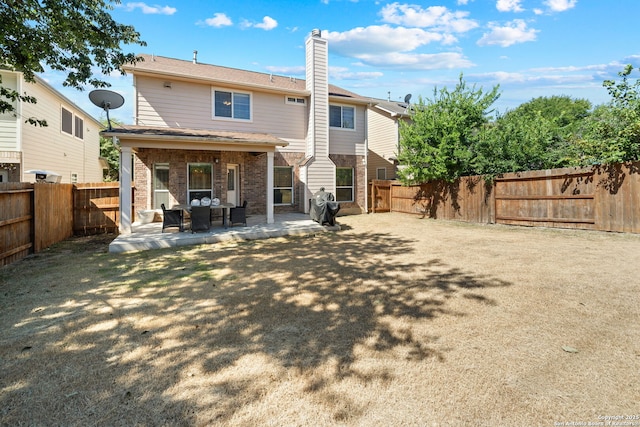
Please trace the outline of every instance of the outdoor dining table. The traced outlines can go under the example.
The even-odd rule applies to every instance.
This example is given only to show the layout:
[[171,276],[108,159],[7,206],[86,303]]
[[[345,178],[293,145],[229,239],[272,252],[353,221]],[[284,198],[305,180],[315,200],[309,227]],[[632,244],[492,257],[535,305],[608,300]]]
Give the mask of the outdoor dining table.
[[[227,229],[227,223],[230,212],[230,208],[235,207],[235,205],[231,203],[220,203],[216,205],[208,205],[211,210],[219,209],[223,209],[223,226]],[[182,209],[190,213],[192,205],[183,204],[173,205],[173,209]]]

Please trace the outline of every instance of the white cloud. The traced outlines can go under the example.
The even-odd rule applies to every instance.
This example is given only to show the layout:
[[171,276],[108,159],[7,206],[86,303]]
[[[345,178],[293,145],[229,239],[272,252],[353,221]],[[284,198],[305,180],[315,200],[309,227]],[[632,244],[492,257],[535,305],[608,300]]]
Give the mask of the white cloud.
[[376,67],[409,70],[425,70],[448,69],[456,69],[472,67],[476,65],[459,53],[453,52],[448,52],[432,54],[413,54],[394,52],[381,55],[364,54],[356,56],[365,64]]
[[521,5],[522,0],[497,0],[496,7],[498,11],[503,12],[520,12],[524,11]]
[[220,27],[226,26],[230,26],[233,24],[232,21],[226,14],[222,13],[215,13],[213,17],[212,18],[208,18],[204,21],[206,25],[219,28]]
[[269,16],[265,16],[262,23],[256,24],[255,27],[258,28],[266,30],[271,30],[277,27],[278,25],[277,21]]
[[270,72],[287,76],[305,76],[305,66],[266,66],[265,69]]
[[241,24],[241,28],[259,28],[268,31],[273,29],[277,27],[278,25],[277,21],[272,18],[266,15],[261,23],[253,23],[245,19]]
[[176,8],[168,6],[162,6],[156,5],[150,6],[145,3],[141,2],[132,2],[124,5],[126,11],[132,11],[136,9],[140,9],[143,14],[154,14],[173,15],[177,10]]
[[544,0],[544,4],[548,6],[551,11],[555,12],[562,12],[572,8],[577,4],[577,0]]
[[417,5],[400,4],[396,2],[385,6],[380,12],[384,22],[412,27],[419,27],[423,28],[432,27],[440,31],[447,31],[463,33],[479,26],[475,20],[467,19],[469,12],[458,11],[454,12],[450,11],[444,6],[432,6],[425,9]]
[[384,74],[381,72],[376,71],[374,72],[354,72],[350,71],[346,68],[342,67],[330,67],[329,72],[330,78],[338,80],[371,80],[381,78]]
[[358,57],[359,54],[378,54],[394,52],[405,52],[414,50],[419,47],[434,42],[442,42],[451,43],[455,38],[445,36],[436,32],[431,32],[417,28],[391,27],[387,25],[379,26],[359,27],[343,32],[323,31],[324,36],[329,42],[330,50],[344,56]]
[[527,28],[527,24],[524,20],[516,19],[504,26],[500,26],[494,22],[489,23],[490,32],[484,34],[477,44],[481,46],[494,45],[498,45],[503,47],[507,47],[517,43],[527,42],[536,40],[536,36],[538,30]]

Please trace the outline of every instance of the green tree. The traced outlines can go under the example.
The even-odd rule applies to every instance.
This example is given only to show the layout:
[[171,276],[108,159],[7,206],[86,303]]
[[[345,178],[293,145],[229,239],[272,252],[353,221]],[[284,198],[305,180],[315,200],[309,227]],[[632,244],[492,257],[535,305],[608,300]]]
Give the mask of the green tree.
[[[3,0],[0,4],[0,32],[1,36],[0,47],[2,67],[22,72],[27,82],[34,82],[36,73],[44,72],[44,66],[67,73],[63,85],[81,90],[88,84],[94,87],[108,87],[109,83],[94,75],[93,67],[96,67],[105,75],[119,69],[122,64],[135,62],[139,59],[132,53],[123,53],[121,46],[125,44],[146,45],[132,26],[124,25],[115,22],[109,13],[120,0]],[[10,88],[2,86],[0,80],[0,113],[14,111],[16,102],[36,103],[36,99],[26,93],[21,94]],[[47,125],[43,120],[27,119],[33,124]]]
[[400,147],[398,159],[400,164],[399,179],[407,184],[418,183],[439,179],[453,180],[472,171],[473,150],[480,130],[489,121],[490,107],[499,97],[499,85],[486,93],[480,88],[466,86],[462,73],[454,90],[450,92],[446,87],[439,90],[435,87],[433,100],[424,100],[420,98],[418,104],[414,105],[410,123],[400,123]]
[[[100,136],[100,156],[106,160],[108,167],[104,173],[103,180],[107,182],[115,182],[119,180],[119,164],[120,152],[118,147],[113,142],[113,138],[111,138]],[[122,124],[118,119],[110,119],[112,126],[121,126]],[[101,120],[103,127],[107,128],[108,124],[106,118]]]
[[612,99],[608,104],[598,106],[584,123],[581,134],[577,136],[573,142],[579,154],[578,164],[594,164],[611,163],[640,160],[640,78],[633,83],[628,80],[634,69],[630,64],[617,74],[621,77],[621,81],[605,80],[603,85],[608,91]]
[[494,123],[483,128],[475,149],[476,156],[474,163],[475,173],[492,177],[501,173],[562,167],[574,164],[575,151],[570,142],[573,134],[589,114],[591,102],[581,99],[575,100],[567,96],[537,97],[500,117]]

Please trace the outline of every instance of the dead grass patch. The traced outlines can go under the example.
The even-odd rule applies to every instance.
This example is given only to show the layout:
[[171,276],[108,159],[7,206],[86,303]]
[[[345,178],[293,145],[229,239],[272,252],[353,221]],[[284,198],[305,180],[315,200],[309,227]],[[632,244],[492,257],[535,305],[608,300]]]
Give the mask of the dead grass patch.
[[[556,422],[598,422],[600,416],[638,414],[640,397],[640,315],[637,267],[640,262],[640,236],[632,235],[474,225],[426,220],[398,213],[340,217],[344,229],[337,233],[124,254],[107,254],[105,238],[70,240],[0,270],[0,422],[4,425],[367,425],[552,425]],[[565,345],[577,349],[577,354],[562,350]]]

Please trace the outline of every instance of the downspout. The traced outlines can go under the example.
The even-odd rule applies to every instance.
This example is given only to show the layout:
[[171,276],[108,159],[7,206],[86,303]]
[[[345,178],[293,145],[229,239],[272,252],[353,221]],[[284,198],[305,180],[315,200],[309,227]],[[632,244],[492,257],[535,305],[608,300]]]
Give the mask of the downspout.
[[364,122],[365,130],[364,149],[365,149],[363,161],[364,161],[364,177],[365,193],[364,206],[365,214],[368,214],[368,198],[369,194],[368,177],[368,115],[369,107],[373,104],[369,104],[365,110],[365,118]]

